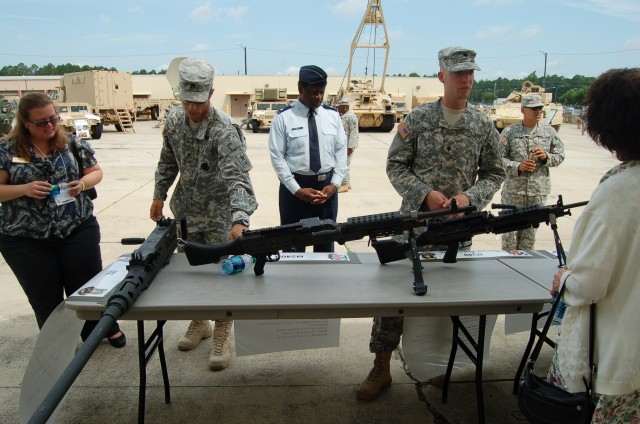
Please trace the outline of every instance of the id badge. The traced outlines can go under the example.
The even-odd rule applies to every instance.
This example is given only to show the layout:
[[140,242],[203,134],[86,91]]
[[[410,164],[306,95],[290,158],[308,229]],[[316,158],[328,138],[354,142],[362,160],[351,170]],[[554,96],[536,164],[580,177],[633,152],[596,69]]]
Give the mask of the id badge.
[[73,202],[75,199],[69,194],[70,190],[66,183],[59,183],[61,184],[51,186],[51,194],[56,204],[59,206],[63,205],[67,203]]

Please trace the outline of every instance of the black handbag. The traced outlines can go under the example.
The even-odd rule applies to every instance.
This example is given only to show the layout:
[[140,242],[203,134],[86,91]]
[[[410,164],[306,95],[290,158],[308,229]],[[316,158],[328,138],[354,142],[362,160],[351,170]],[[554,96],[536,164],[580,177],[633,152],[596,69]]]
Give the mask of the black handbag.
[[[78,167],[78,171],[81,179],[83,172],[83,164],[78,152],[75,141],[70,141],[69,146],[73,155],[76,160]],[[85,190],[84,193],[92,200],[97,199],[97,192],[94,186],[90,188]]]
[[542,332],[528,362],[524,375],[518,391],[518,401],[519,409],[528,421],[532,423],[590,423],[595,407],[592,396],[592,382],[594,370],[593,360],[595,320],[595,304],[591,304],[590,315],[589,344],[589,367],[590,371],[589,380],[584,379],[586,390],[581,393],[571,393],[533,374],[533,367],[541,349],[563,292],[564,285],[554,302]]

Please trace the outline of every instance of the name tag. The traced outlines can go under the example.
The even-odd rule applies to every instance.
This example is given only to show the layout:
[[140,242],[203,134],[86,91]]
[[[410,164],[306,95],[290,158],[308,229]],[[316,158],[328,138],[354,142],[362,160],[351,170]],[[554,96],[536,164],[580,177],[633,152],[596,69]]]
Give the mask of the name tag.
[[12,163],[21,164],[26,164],[30,163],[30,161],[26,159],[19,157],[12,157]]

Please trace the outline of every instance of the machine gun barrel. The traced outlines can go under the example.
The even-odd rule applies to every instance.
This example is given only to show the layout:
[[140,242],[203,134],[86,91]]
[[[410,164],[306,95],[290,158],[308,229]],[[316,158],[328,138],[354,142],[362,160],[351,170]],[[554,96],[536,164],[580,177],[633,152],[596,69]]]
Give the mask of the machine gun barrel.
[[333,220],[314,218],[303,219],[296,223],[262,229],[245,231],[241,237],[227,243],[211,245],[185,241],[182,245],[189,263],[194,266],[218,262],[222,258],[232,255],[248,254],[256,257],[255,274],[260,276],[264,271],[265,262],[278,260],[280,250],[289,250],[297,246],[308,246],[325,242],[336,242],[340,244],[350,241],[361,239],[368,236],[373,240],[379,237],[398,235],[416,228],[426,226],[429,220],[447,215],[469,213],[475,210],[475,206],[458,207],[453,204],[450,209],[436,211],[422,212],[417,211],[406,214],[397,211],[349,218],[346,223],[336,224]]
[[29,420],[28,424],[35,424],[46,423],[71,386],[101,342],[113,326],[117,319],[127,312],[142,292],[150,285],[160,269],[168,263],[177,245],[176,221],[168,219],[159,220],[156,227],[138,249],[133,252],[127,268],[128,272],[108,301],[106,309],[97,325]]
[[[529,228],[537,228],[540,223],[544,222],[553,226],[556,218],[566,215],[571,215],[571,209],[587,205],[587,201],[564,205],[562,201],[562,196],[559,196],[558,202],[554,205],[543,206],[537,205],[530,205],[522,207],[494,204],[493,207],[503,209],[497,216],[485,211],[471,213],[464,216],[447,219],[435,219],[430,221],[427,229],[415,237],[415,241],[418,247],[432,245],[442,245],[447,247],[443,262],[448,263],[455,263],[460,242],[470,241],[474,235],[493,233],[498,234]],[[409,243],[400,243],[393,240],[383,240],[373,244],[379,259],[382,264],[404,259],[411,248]]]

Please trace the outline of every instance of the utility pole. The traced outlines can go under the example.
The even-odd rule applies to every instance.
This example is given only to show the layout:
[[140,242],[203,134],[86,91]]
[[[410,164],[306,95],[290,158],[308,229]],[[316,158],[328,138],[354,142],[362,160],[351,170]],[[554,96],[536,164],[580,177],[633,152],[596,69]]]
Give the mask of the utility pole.
[[241,44],[239,43],[235,43],[238,45],[244,50],[244,74],[247,75],[247,48]]
[[540,51],[544,56],[544,65],[543,84],[543,88],[546,88],[546,78],[547,60],[547,52],[541,51]]

